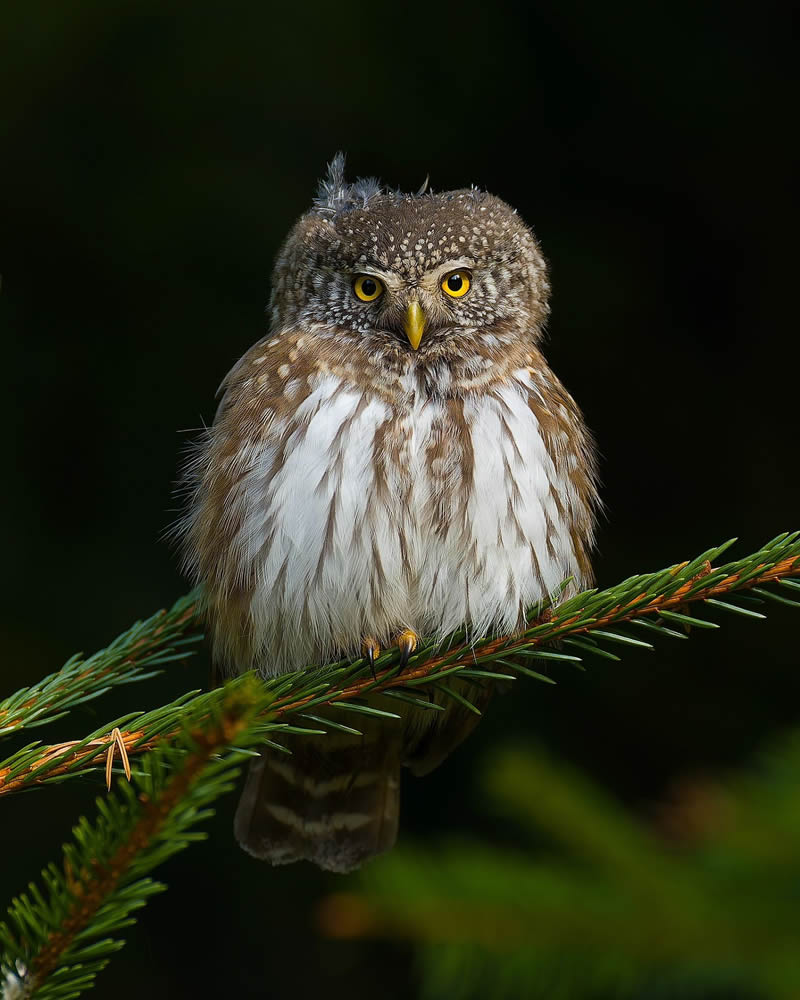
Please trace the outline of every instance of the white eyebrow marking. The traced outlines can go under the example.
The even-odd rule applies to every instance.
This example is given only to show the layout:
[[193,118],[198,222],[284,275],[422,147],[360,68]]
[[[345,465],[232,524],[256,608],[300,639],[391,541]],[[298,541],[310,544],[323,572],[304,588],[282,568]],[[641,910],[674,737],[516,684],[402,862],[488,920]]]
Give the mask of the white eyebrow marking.
[[442,266],[431,272],[432,273],[445,273],[449,270],[454,270],[460,268],[467,268],[471,269],[477,266],[474,260],[471,258],[460,257],[447,260]]
[[[461,257],[455,257],[448,260],[436,267],[424,272],[418,279],[421,285],[433,287],[439,284],[442,278],[449,272],[463,268],[475,270],[477,266],[473,258]],[[406,287],[408,283],[408,278],[393,271],[388,271],[366,265],[364,268],[350,272],[351,280],[361,275],[377,278],[391,291],[395,292]]]

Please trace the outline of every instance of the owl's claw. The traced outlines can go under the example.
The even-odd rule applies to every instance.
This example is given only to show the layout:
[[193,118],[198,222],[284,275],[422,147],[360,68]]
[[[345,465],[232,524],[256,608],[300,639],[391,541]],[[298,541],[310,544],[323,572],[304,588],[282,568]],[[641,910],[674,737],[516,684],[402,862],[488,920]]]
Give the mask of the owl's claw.
[[[396,636],[395,643],[400,648],[400,668],[404,669],[408,663],[410,657],[417,649],[419,640],[417,635],[412,629],[405,629]],[[368,662],[373,680],[376,680],[375,662],[382,652],[381,647],[377,640],[370,636],[366,636],[362,641],[361,649],[362,655]]]
[[418,644],[418,636],[412,629],[406,629],[398,635],[396,642],[399,647],[401,652],[400,661],[400,666],[401,670],[405,668],[408,663],[410,656],[416,651]]
[[381,650],[379,643],[373,637],[365,637],[362,643],[362,654],[368,661],[373,680],[376,680],[375,661],[380,654]]

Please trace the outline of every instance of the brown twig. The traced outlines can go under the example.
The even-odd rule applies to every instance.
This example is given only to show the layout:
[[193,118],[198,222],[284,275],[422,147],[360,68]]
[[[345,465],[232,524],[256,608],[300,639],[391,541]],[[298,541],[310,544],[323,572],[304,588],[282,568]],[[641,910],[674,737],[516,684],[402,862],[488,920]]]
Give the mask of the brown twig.
[[118,749],[125,774],[128,781],[131,781],[131,771],[128,753],[119,727],[115,727],[110,734],[111,742],[109,743],[106,758],[106,767],[105,772],[107,789],[110,790],[112,779],[112,771],[115,752]]

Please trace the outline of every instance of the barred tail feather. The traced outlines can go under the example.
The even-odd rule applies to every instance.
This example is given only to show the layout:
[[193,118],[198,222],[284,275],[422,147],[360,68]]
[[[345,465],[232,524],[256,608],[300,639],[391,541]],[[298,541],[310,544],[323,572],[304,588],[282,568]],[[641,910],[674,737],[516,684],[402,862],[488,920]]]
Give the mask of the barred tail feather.
[[[267,748],[251,765],[235,818],[234,833],[242,848],[253,856],[275,865],[307,860],[330,872],[350,872],[372,857],[393,848],[398,832],[400,769],[405,764],[416,776],[430,773],[471,732],[480,717],[438,692],[431,692],[432,700],[447,706],[445,713],[411,709],[400,723],[366,717],[359,721],[362,736],[333,732],[321,737],[306,737],[293,743],[291,756]],[[480,709],[491,699],[492,689],[457,679],[452,685]]]
[[400,775],[399,734],[387,741],[386,734],[371,744],[363,738],[346,737],[342,744],[337,733],[319,740],[307,739],[294,745],[291,757],[268,749],[252,762],[236,814],[234,828],[238,842],[251,855],[277,865],[306,859],[326,870],[344,873],[358,868],[369,858],[392,848],[397,837]]

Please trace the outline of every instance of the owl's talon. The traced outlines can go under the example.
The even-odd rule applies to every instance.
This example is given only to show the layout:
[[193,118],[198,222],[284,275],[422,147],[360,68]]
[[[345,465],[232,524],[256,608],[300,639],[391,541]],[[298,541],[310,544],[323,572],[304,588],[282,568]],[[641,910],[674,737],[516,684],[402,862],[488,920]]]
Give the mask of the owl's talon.
[[401,652],[400,661],[400,666],[403,670],[408,663],[410,657],[417,649],[419,639],[416,633],[410,629],[406,629],[398,635],[396,643],[399,647]]
[[362,654],[367,660],[369,665],[373,680],[376,680],[375,661],[380,654],[381,650],[379,643],[373,637],[366,637],[362,642]]

